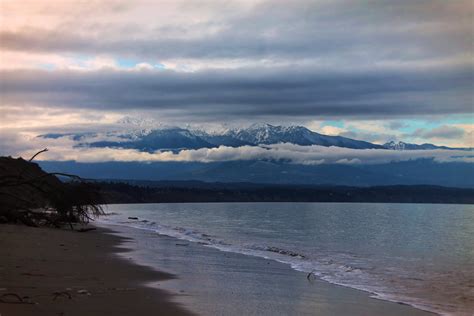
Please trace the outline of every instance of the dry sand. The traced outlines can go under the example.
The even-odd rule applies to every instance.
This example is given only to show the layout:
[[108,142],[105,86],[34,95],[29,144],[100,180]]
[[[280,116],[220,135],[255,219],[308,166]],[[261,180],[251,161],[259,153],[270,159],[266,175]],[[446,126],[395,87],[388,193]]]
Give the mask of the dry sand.
[[[155,271],[145,267],[138,266],[112,254],[120,250],[119,245],[123,239],[106,233],[105,229],[80,233],[71,231],[45,228],[35,228],[2,224],[0,228],[0,316],[50,315],[190,315],[182,307],[170,301],[172,295],[167,292],[143,286],[146,282],[170,279],[172,275]],[[16,294],[24,301],[19,304],[20,300]]]

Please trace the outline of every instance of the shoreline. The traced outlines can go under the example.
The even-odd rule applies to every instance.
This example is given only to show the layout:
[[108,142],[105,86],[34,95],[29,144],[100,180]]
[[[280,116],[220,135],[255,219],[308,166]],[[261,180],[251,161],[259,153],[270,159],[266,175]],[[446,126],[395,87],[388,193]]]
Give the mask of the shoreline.
[[52,315],[139,315],[161,314],[168,315],[193,315],[177,303],[171,301],[174,294],[161,289],[147,287],[146,283],[173,280],[176,276],[128,261],[123,254],[130,250],[122,247],[128,238],[112,235],[113,231],[102,227],[97,227],[97,230],[81,233],[65,229],[37,228],[15,225],[1,224],[0,229],[0,309],[1,316]]
[[[374,315],[382,313],[389,315],[399,315],[400,313],[408,315],[442,315],[438,312],[398,301],[380,297],[369,291],[330,282],[316,277],[314,284],[321,292],[325,292],[325,299],[332,302],[333,307],[329,308],[327,314],[320,309],[321,315],[332,315],[335,310],[348,312],[354,312],[354,315],[372,315],[364,313],[370,311]],[[212,247],[208,247],[199,243],[152,231],[137,229],[138,234],[155,235],[154,242],[165,245],[163,249],[173,248],[179,252],[183,251],[191,262],[193,257],[205,257],[205,264],[212,264],[207,260],[213,257],[228,258],[233,258],[240,264],[247,266],[249,260],[255,268],[260,269],[259,274],[270,268],[269,272],[272,276],[275,268],[279,275],[289,273],[292,280],[298,279],[306,284],[306,273],[293,268],[290,264],[277,260],[243,253],[231,252]],[[154,269],[175,272],[179,275],[189,275],[190,271],[176,271],[171,267],[180,265],[167,259],[164,265],[159,264],[159,255],[155,256],[154,260],[148,261],[142,250],[137,259],[137,252],[140,238],[136,239],[135,237],[127,239],[124,245],[129,251],[118,255],[124,257],[131,255],[136,263],[141,266],[148,266]],[[150,282],[151,286],[171,291],[185,292],[190,296],[194,296],[197,300],[184,304],[188,309],[206,314],[212,314],[207,310],[195,305],[200,303],[199,298],[204,298],[194,291],[192,283],[180,284],[180,279],[170,281],[175,284],[162,285]],[[130,235],[120,229],[120,227],[128,229],[132,227],[111,225],[115,235],[123,237]],[[351,311],[346,308],[351,305],[354,309],[354,302],[359,300],[365,301],[366,306]],[[178,303],[186,302],[187,298],[178,296]],[[204,268],[197,263],[194,267],[197,272]],[[204,279],[198,276],[197,280],[203,281]],[[190,244],[182,244],[178,242],[186,242]],[[213,262],[212,266],[219,266]]]
[[[100,225],[94,225],[98,230],[80,233],[64,229],[36,228],[14,225],[0,225],[0,298],[6,293],[13,293],[23,297],[25,304],[15,304],[19,300],[12,296],[4,298],[9,304],[0,302],[0,314],[4,316],[17,315],[21,316],[38,315],[151,315],[156,313],[166,315],[194,315],[191,311],[199,312],[199,308],[193,304],[185,304],[186,297],[181,298],[179,292],[172,284],[181,282],[177,275],[187,275],[181,271],[170,270],[175,274],[161,271],[171,271],[132,258],[135,249],[131,247],[137,240],[118,230]],[[370,297],[371,304],[375,304],[387,312],[403,311],[415,314],[432,313],[421,308],[372,296],[368,292],[335,284],[322,280],[317,280],[317,286],[328,291],[333,304],[342,304],[348,293],[353,301],[356,297]],[[159,234],[160,242],[167,243],[178,250],[203,249],[218,252],[217,257],[232,256],[239,262],[250,260],[258,262],[258,266],[267,266],[268,260],[244,254],[229,253],[216,249],[210,249],[196,243],[191,247],[176,247],[177,238]],[[275,262],[277,269],[291,270],[291,273],[303,273],[292,269],[287,263]],[[195,299],[203,299],[198,294]],[[192,294],[186,289],[186,295]],[[159,252],[158,257],[164,257]]]

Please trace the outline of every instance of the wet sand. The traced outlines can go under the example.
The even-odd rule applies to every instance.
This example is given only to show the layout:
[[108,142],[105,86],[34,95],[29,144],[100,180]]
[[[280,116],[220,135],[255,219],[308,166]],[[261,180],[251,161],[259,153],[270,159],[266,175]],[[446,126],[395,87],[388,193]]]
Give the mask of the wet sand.
[[165,291],[144,286],[143,284],[152,281],[160,281],[172,279],[173,275],[156,271],[133,263],[127,258],[119,258],[115,253],[124,251],[119,245],[127,239],[104,233],[108,230],[102,228],[84,233],[46,228],[35,228],[2,224],[0,228],[0,316],[47,315],[191,315],[184,308],[171,301],[173,295]]

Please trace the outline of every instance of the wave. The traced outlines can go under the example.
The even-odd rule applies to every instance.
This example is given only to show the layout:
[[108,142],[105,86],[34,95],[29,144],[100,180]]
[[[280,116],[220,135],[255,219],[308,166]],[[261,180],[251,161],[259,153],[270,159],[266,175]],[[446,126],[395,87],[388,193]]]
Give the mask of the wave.
[[[423,310],[442,315],[472,315],[470,310],[461,310],[455,306],[455,311],[447,309],[444,305],[436,301],[408,295],[410,284],[403,285],[395,280],[388,280],[391,285],[387,286],[386,275],[381,275],[374,272],[372,267],[363,264],[356,255],[344,254],[320,254],[316,257],[302,252],[273,245],[249,244],[234,244],[215,236],[193,229],[183,227],[163,225],[153,221],[145,220],[134,220],[116,221],[106,218],[97,221],[107,225],[115,225],[150,231],[163,235],[200,244],[226,252],[230,252],[259,257],[280,262],[289,265],[292,269],[312,275],[330,283],[364,291],[370,293],[372,298],[404,304]],[[414,282],[424,281],[419,278],[411,278]],[[401,270],[395,274],[402,274]]]

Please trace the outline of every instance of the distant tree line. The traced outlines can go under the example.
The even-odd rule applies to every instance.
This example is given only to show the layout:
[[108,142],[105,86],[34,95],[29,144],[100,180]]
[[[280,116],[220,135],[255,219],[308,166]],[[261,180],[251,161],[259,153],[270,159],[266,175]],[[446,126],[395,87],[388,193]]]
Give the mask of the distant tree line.
[[369,202],[392,203],[437,203],[474,204],[474,189],[416,185],[408,186],[403,185],[397,186],[355,187],[333,186],[279,186],[265,185],[259,186],[251,185],[247,188],[243,187],[225,188],[221,189],[217,188],[184,187],[181,183],[180,187],[146,186],[134,185],[122,182],[96,182],[100,188],[104,199],[108,203],[169,203],[192,202]]

